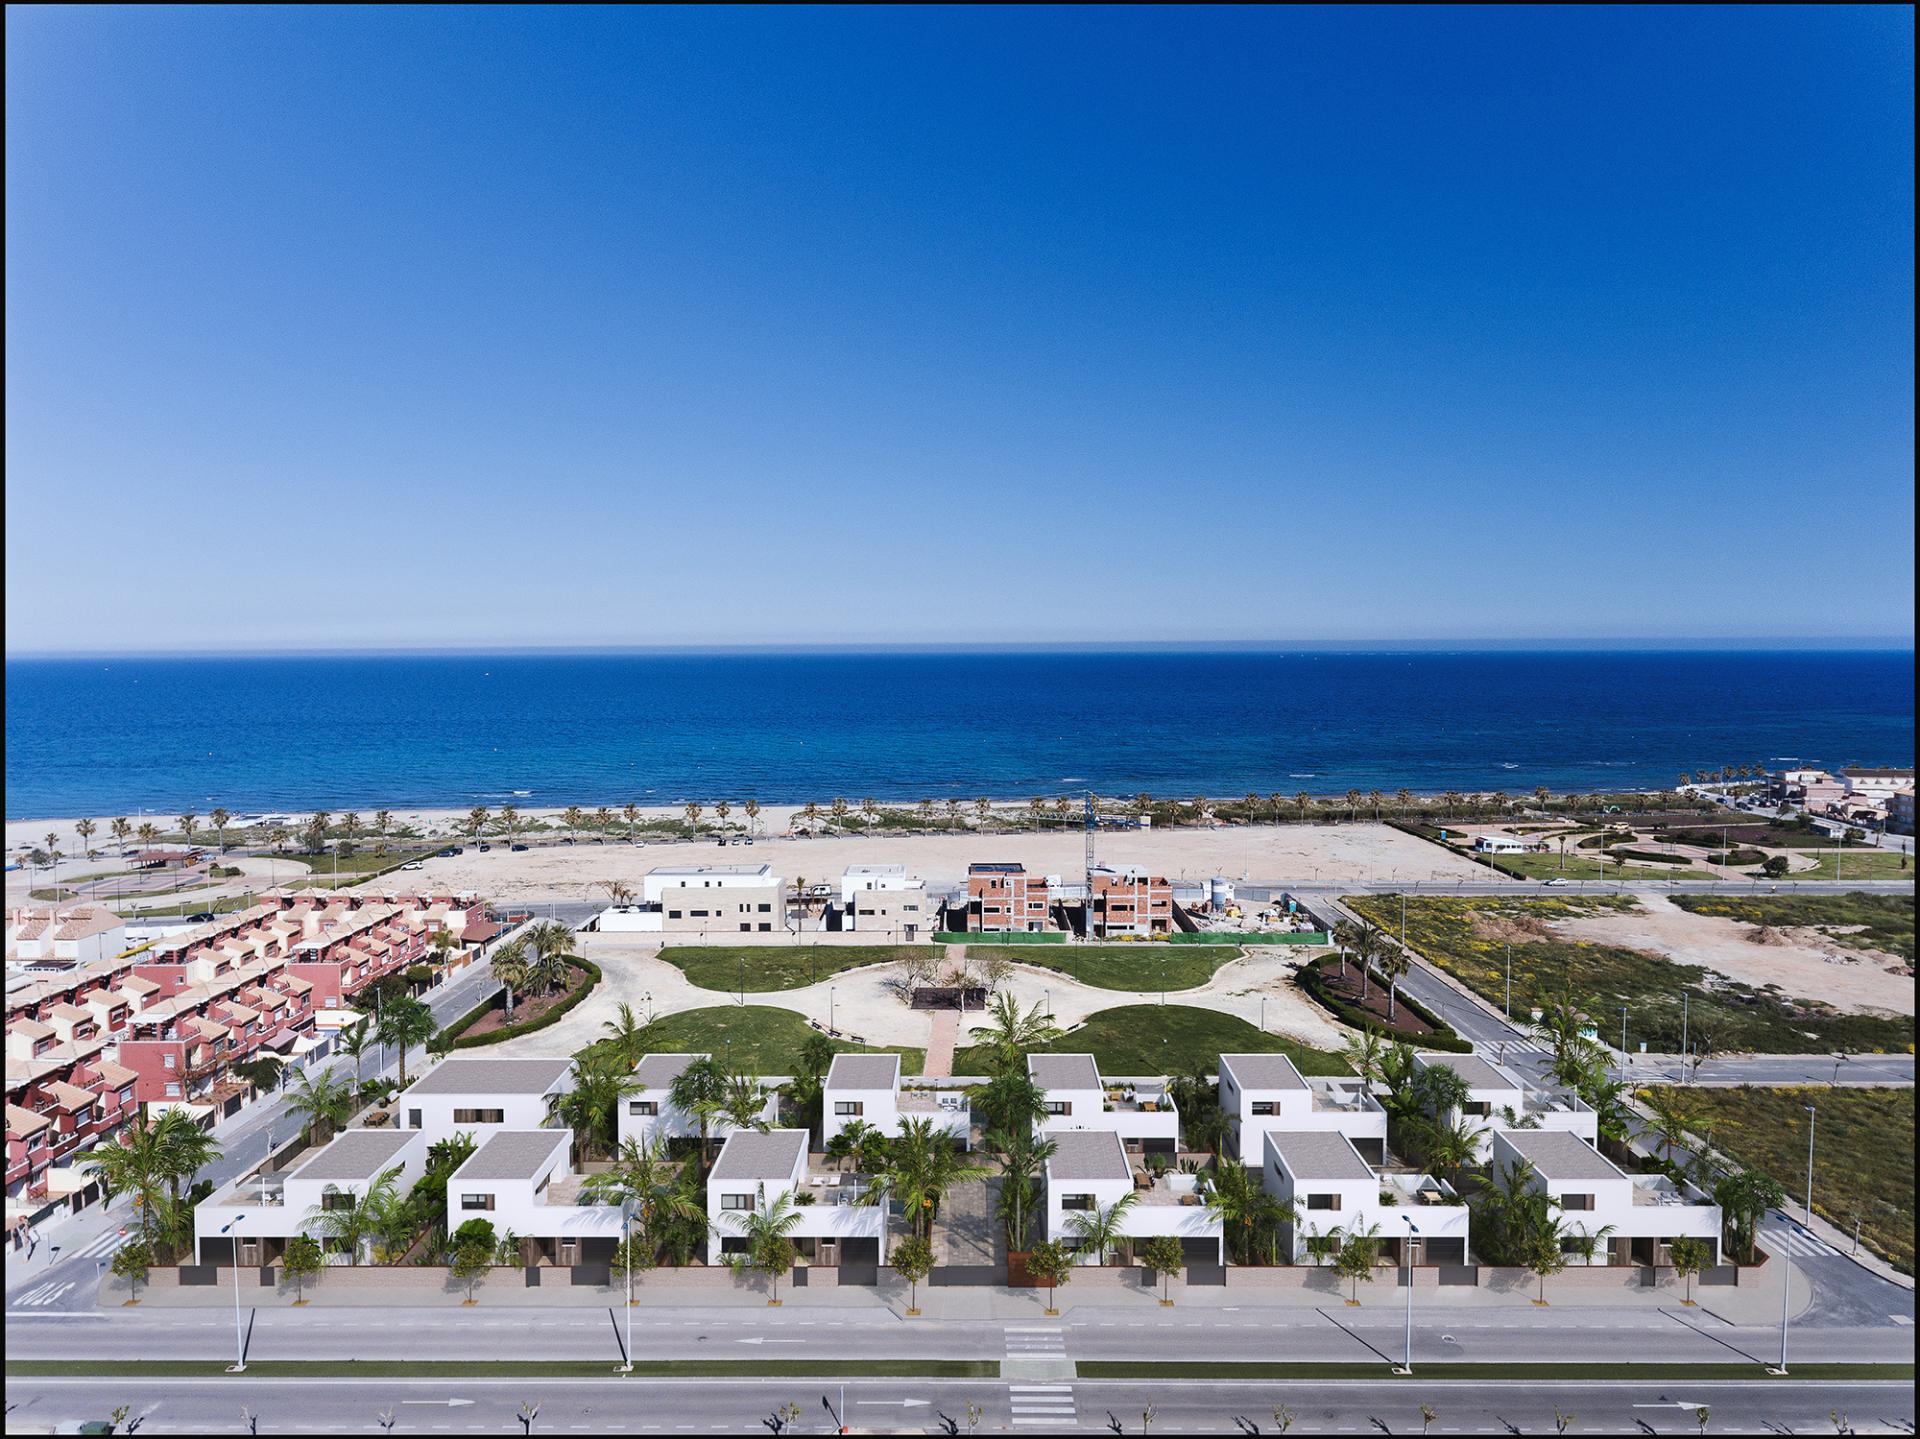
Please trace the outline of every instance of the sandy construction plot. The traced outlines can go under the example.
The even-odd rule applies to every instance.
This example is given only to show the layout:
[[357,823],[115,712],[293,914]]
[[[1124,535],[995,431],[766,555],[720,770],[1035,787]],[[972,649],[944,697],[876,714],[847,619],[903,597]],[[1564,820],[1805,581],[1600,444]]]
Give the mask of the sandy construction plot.
[[1772,983],[1795,998],[1825,1002],[1843,1011],[1915,1014],[1914,983],[1900,958],[1844,948],[1816,931],[1803,928],[1778,928],[1769,942],[1755,942],[1755,925],[1722,917],[1695,914],[1677,906],[1661,894],[1641,894],[1636,908],[1553,922],[1551,929],[1561,936],[1656,953],[1681,962],[1702,966],[1756,988]]

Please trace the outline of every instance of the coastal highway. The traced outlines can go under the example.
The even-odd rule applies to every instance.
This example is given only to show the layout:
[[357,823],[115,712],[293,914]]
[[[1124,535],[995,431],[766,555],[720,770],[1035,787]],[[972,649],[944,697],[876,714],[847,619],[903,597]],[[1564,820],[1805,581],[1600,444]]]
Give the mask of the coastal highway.
[[[854,1433],[1141,1432],[1150,1405],[1153,1433],[1279,1434],[1276,1411],[1284,1405],[1295,1433],[1552,1433],[1558,1415],[1570,1415],[1573,1434],[1833,1433],[1836,1414],[1858,1433],[1912,1433],[1915,1416],[1914,1386],[1904,1381],[1739,1380],[1574,1382],[1436,1380],[1415,1376],[1382,1380],[1148,1381],[864,1380],[841,1383],[828,1378],[710,1379],[422,1380],[158,1379],[8,1379],[7,1433],[68,1432],[125,1404],[144,1435],[245,1433],[340,1433],[779,1433],[772,1416],[791,1405],[797,1414],[784,1433],[832,1434],[841,1418]],[[1420,1406],[1434,1411],[1430,1431]]]

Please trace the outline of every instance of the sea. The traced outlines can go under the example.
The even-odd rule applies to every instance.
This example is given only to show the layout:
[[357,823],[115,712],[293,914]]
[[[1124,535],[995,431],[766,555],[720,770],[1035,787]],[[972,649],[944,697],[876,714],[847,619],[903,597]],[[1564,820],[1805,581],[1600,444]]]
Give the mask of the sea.
[[663,804],[754,797],[764,803],[1048,796],[1081,791],[1180,797],[1383,791],[1607,791],[1672,787],[1681,772],[1745,764],[1912,764],[1914,745],[1914,654],[1910,651],[1504,651],[684,653],[14,659],[6,661],[6,817],[14,819],[224,807],[239,814],[351,808]]

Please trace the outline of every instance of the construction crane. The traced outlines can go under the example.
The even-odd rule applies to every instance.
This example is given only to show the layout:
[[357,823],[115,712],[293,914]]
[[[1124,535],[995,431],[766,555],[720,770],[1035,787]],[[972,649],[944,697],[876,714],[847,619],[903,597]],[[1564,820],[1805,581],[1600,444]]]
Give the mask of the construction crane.
[[1096,836],[1099,820],[1096,795],[1091,790],[1085,794],[1084,824],[1086,897],[1085,901],[1083,938],[1091,942],[1094,897],[1092,876],[1096,865]]

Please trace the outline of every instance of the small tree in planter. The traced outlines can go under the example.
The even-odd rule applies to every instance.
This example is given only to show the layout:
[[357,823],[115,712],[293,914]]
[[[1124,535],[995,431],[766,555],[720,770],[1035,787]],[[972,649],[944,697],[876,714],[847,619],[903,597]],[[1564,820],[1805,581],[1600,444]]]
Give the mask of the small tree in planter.
[[1356,1226],[1341,1234],[1341,1246],[1335,1261],[1335,1267],[1339,1275],[1350,1282],[1351,1288],[1348,1305],[1358,1305],[1357,1288],[1359,1282],[1373,1282],[1373,1274],[1379,1246],[1378,1226]]
[[1710,1252],[1704,1241],[1696,1238],[1682,1237],[1671,1241],[1670,1250],[1674,1272],[1686,1282],[1686,1295],[1682,1302],[1686,1306],[1694,1306],[1691,1294],[1694,1276],[1702,1272],[1709,1262]]
[[147,1281],[152,1260],[152,1251],[146,1240],[135,1238],[120,1247],[113,1256],[111,1270],[115,1276],[127,1279],[130,1283],[132,1296],[126,1303],[130,1305],[138,1303],[138,1286]]
[[1057,1289],[1060,1284],[1070,1282],[1077,1256],[1063,1242],[1055,1240],[1044,1240],[1034,1244],[1028,1256],[1027,1267],[1030,1274],[1041,1279],[1045,1283],[1048,1293],[1048,1302],[1044,1312],[1047,1316],[1057,1316],[1059,1312],[1056,1306]]
[[304,1282],[318,1275],[323,1267],[323,1257],[319,1243],[309,1236],[301,1235],[290,1239],[282,1259],[282,1267],[286,1275],[295,1281],[296,1289],[296,1305],[304,1304]]
[[1163,1288],[1160,1304],[1165,1308],[1174,1305],[1170,1297],[1170,1279],[1180,1271],[1184,1257],[1179,1239],[1169,1234],[1149,1238],[1142,1248],[1141,1256],[1144,1262],[1158,1274]]
[[934,1255],[930,1240],[919,1236],[910,1236],[894,1246],[891,1263],[898,1274],[908,1280],[910,1285],[910,1299],[906,1314],[911,1317],[921,1314],[917,1306],[917,1284],[931,1273],[934,1266]]
[[477,1236],[470,1236],[455,1245],[451,1255],[450,1270],[453,1277],[465,1285],[467,1293],[464,1303],[470,1306],[476,1302],[475,1291],[477,1284],[486,1274],[492,1265],[495,1248],[491,1239],[482,1240]]
[[780,1304],[777,1292],[778,1280],[792,1268],[796,1258],[796,1250],[789,1236],[801,1220],[791,1192],[783,1192],[769,1203],[763,1183],[756,1190],[757,1208],[745,1213],[730,1213],[723,1216],[746,1240],[746,1253],[735,1258],[732,1265],[737,1273],[751,1271],[766,1274],[771,1282],[769,1306]]

